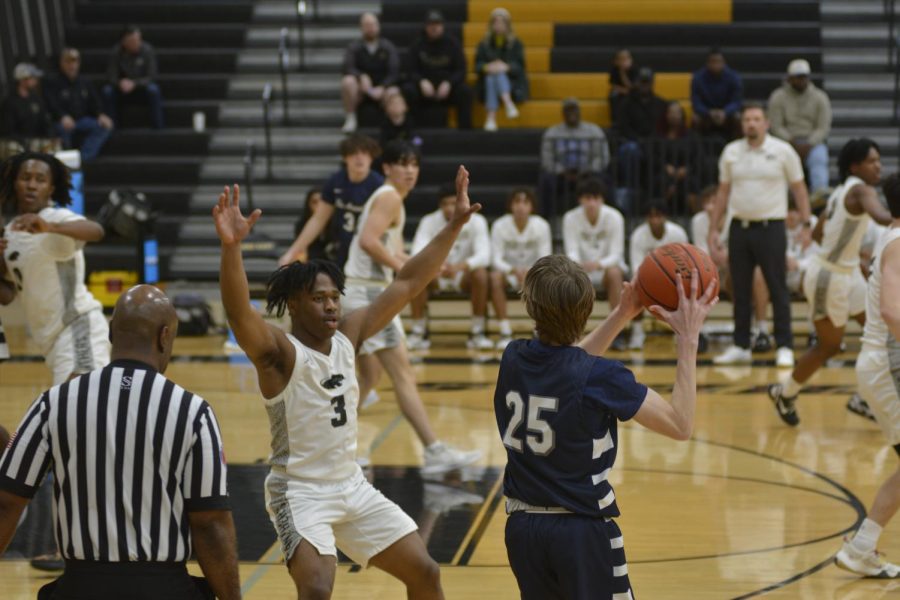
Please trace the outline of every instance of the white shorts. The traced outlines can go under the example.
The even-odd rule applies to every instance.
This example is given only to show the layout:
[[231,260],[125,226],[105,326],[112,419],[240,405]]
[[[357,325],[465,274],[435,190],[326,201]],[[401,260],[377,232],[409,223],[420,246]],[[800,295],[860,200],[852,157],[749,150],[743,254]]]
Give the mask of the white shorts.
[[305,539],[322,555],[337,556],[337,548],[359,565],[366,567],[370,559],[411,533],[417,531],[417,524],[394,503],[389,500],[370,484],[360,470],[348,479],[334,481],[296,480],[275,472],[270,472],[265,483],[266,506],[282,547],[285,563],[289,561],[301,540]]
[[889,444],[893,446],[900,444],[900,398],[894,374],[900,372],[900,346],[895,341],[896,348],[879,349],[865,344],[857,358],[856,367],[858,390],[859,394],[869,405]]
[[[399,315],[397,314],[385,328],[367,339],[361,344],[358,355],[374,354],[379,351],[400,346],[407,341]],[[344,314],[370,305],[378,295],[383,292],[384,288],[376,286],[367,286],[355,284],[348,284],[345,289],[345,296],[343,300]]]
[[865,312],[866,283],[859,269],[853,269],[850,273],[845,273],[829,270],[816,260],[812,260],[806,270],[803,282],[803,290],[809,306],[811,320],[816,321],[827,317],[836,328],[845,326],[850,316],[854,316]]
[[110,348],[108,323],[101,310],[93,310],[79,316],[59,333],[44,360],[53,373],[53,386],[63,383],[73,374],[82,374],[104,366],[110,362]]

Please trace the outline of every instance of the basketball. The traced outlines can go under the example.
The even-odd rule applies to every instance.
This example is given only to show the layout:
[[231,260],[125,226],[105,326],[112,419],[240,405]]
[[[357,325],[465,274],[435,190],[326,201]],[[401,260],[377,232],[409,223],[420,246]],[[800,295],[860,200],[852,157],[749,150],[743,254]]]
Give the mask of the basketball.
[[675,310],[678,304],[678,293],[676,287],[676,274],[681,274],[686,295],[690,296],[692,270],[697,269],[700,278],[698,294],[702,294],[711,281],[715,281],[715,294],[719,293],[718,270],[708,254],[692,244],[680,243],[673,243],[659,247],[646,256],[639,268],[636,281],[636,290],[645,309],[656,304],[670,311]]

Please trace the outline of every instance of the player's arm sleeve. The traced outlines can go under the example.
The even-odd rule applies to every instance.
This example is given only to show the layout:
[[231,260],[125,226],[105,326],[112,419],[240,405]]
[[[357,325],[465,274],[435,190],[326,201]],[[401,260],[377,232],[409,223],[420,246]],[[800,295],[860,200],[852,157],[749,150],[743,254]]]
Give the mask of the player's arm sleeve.
[[493,269],[505,274],[512,270],[512,266],[505,260],[503,253],[504,245],[502,237],[501,228],[496,222],[491,231],[492,265]]
[[609,411],[620,421],[626,421],[632,418],[641,407],[647,395],[648,387],[636,381],[634,374],[620,362],[598,358],[595,363],[589,376],[584,396],[588,402],[587,406]]
[[51,465],[52,455],[50,451],[49,420],[50,405],[49,392],[45,392],[34,401],[14,434],[11,442],[0,458],[0,490],[28,499],[33,498]]
[[600,259],[600,264],[601,268],[606,269],[610,267],[619,265],[623,262],[624,252],[624,220],[619,212],[615,210],[614,215],[615,223],[612,223],[611,231],[609,231],[610,239],[610,250],[608,254]]
[[491,244],[489,234],[485,218],[477,219],[473,217],[470,221],[473,227],[474,249],[474,254],[466,260],[467,264],[470,271],[481,268],[487,268],[491,262]]
[[202,406],[195,417],[193,443],[185,462],[185,469],[182,487],[186,507],[188,511],[229,510],[227,487],[227,473],[220,429],[211,407],[204,400]]

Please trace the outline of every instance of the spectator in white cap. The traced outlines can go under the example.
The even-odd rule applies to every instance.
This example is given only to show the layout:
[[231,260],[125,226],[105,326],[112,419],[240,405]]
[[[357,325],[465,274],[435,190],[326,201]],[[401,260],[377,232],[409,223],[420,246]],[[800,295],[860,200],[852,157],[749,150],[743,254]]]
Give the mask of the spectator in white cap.
[[26,148],[31,147],[33,140],[53,138],[51,120],[39,90],[39,79],[44,73],[34,65],[25,62],[15,65],[14,72],[15,86],[0,107],[0,137],[11,138]]
[[828,162],[829,162],[826,142],[831,126],[832,115],[830,101],[826,93],[810,81],[811,67],[805,59],[795,59],[788,64],[786,83],[771,93],[769,100],[769,116],[772,134],[790,143],[803,160],[809,175],[810,193],[821,197],[827,190],[829,182]]

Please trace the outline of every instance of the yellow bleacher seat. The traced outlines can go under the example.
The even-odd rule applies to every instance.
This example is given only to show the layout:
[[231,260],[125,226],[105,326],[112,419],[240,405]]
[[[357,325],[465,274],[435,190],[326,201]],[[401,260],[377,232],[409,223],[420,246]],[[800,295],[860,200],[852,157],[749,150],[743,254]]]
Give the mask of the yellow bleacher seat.
[[[550,49],[546,47],[537,47],[531,48],[525,47],[525,54],[526,68],[529,73],[547,73],[550,69]],[[468,68],[471,72],[474,68],[475,47],[466,47],[465,51]]]
[[[514,24],[515,34],[522,42],[526,48],[530,46],[539,47],[552,47],[554,42],[554,27],[552,23],[546,22],[524,22]],[[486,34],[487,26],[486,22],[466,22],[463,27],[463,46],[468,47],[476,47]]]
[[[530,94],[533,99],[550,99],[561,100],[570,96],[582,99],[606,99],[609,94],[608,73],[529,73]],[[691,74],[687,73],[660,73],[656,75],[654,89],[656,94],[667,99],[689,99]],[[474,85],[478,77],[473,73],[468,74],[469,85]]]
[[590,24],[588,23],[726,23],[732,21],[732,0],[693,0],[689,2],[674,2],[670,0],[507,0],[501,2],[495,0],[470,0],[468,7],[468,21],[486,23],[492,10],[499,6],[509,9],[515,28],[517,22],[541,22]]
[[[530,100],[519,105],[520,116],[514,120],[507,120],[502,109],[497,112],[497,121],[500,128],[546,128],[562,122],[561,103],[557,100]],[[580,103],[583,120],[594,123],[602,127],[609,127],[611,123],[608,102],[604,100],[581,100]],[[476,103],[473,114],[473,120],[476,127],[481,126],[485,118],[484,104]],[[678,101],[685,110],[686,116],[689,121],[691,112],[689,100],[682,99]]]

